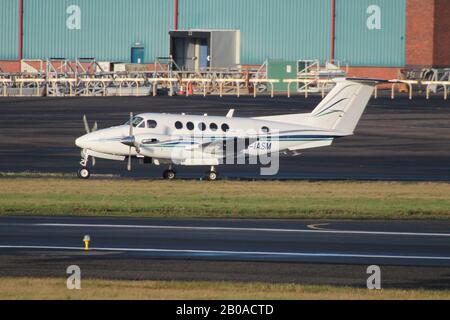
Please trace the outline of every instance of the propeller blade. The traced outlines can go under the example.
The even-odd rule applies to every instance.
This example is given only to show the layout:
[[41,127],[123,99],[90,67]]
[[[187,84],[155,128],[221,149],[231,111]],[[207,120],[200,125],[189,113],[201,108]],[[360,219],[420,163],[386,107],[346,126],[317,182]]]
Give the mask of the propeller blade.
[[92,166],[95,167],[96,163],[96,158],[95,157],[91,157],[92,162]]
[[91,132],[97,131],[98,127],[98,125],[96,121],[95,122],[93,128],[92,127]]
[[129,153],[127,166],[127,170],[130,171],[131,171],[131,146],[129,149]]
[[86,133],[90,133],[90,131],[86,116],[87,115],[83,115],[83,121]]
[[129,146],[129,152],[127,164],[127,170],[130,171],[131,171],[131,157],[132,147],[135,147],[135,142],[133,134],[133,124],[132,122],[133,118],[133,114],[134,113],[130,112],[129,131],[129,136],[122,139],[121,142],[122,143]]
[[132,122],[133,118],[133,114],[134,113],[130,112],[130,125],[129,132],[129,136],[133,136],[133,124]]

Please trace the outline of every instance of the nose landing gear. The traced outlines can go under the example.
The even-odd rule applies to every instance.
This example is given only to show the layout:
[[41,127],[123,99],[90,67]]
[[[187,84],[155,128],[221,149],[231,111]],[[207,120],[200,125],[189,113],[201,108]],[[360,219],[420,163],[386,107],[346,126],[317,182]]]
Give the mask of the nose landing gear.
[[90,175],[91,174],[89,169],[87,167],[83,167],[78,170],[77,176],[82,179],[89,179]]
[[[88,163],[89,157],[87,153],[83,150],[82,153],[82,158],[80,162],[81,167],[78,171],[77,174],[78,178],[83,179],[89,179],[91,173],[88,167]],[[92,163],[94,166],[95,162],[93,161],[95,161],[93,157],[92,159]]]

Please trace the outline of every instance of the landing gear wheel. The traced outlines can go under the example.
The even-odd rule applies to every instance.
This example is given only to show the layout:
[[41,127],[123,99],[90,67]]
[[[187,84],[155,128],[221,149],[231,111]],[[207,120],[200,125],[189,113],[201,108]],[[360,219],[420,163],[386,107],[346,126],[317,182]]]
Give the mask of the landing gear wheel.
[[215,171],[211,171],[207,173],[207,180],[209,181],[213,181],[217,180],[217,173]]
[[163,178],[167,180],[172,180],[176,178],[176,172],[173,170],[172,170],[168,169],[170,170],[165,170],[163,173]]
[[90,175],[90,170],[88,168],[84,167],[78,170],[78,174],[77,174],[79,178],[84,179],[89,179]]

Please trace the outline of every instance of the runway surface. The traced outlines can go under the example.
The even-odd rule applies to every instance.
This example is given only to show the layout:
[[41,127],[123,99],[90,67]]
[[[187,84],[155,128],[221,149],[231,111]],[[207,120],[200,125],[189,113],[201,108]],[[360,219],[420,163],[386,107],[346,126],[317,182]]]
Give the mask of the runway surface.
[[[260,176],[259,168],[254,166],[224,166],[219,169],[221,178],[254,179],[266,178],[285,179],[365,179],[388,180],[431,180],[450,181],[450,107],[450,103],[440,99],[430,99],[416,98],[411,101],[401,96],[393,101],[386,98],[371,101],[358,127],[354,136],[338,140],[330,147],[307,150],[299,157],[282,159],[279,173],[275,176]],[[0,98],[0,171],[22,172],[26,171],[75,173],[79,166],[79,151],[74,145],[74,139],[84,133],[82,117],[86,113],[91,125],[97,120],[100,128],[123,123],[127,120],[129,112],[159,112],[225,115],[229,108],[236,108],[235,115],[245,117],[293,113],[310,112],[320,101],[319,97],[304,98],[300,97],[287,98],[247,97],[206,97],[99,97],[45,98]],[[126,163],[99,159],[93,173],[147,178],[152,177],[160,178],[163,168],[134,163],[132,173],[126,172]],[[192,168],[182,167],[177,170],[180,178],[198,178],[204,175],[205,168]]]
[[[64,276],[65,268],[72,264],[79,264],[86,276],[127,279],[217,280],[258,281],[333,284],[364,286],[367,278],[366,267],[375,264],[381,266],[386,287],[418,287],[450,289],[450,222],[444,221],[428,222],[414,222],[338,221],[320,222],[297,220],[165,220],[153,219],[97,218],[1,217],[0,222],[0,276]],[[82,239],[86,234],[91,237],[91,251],[84,251]]]

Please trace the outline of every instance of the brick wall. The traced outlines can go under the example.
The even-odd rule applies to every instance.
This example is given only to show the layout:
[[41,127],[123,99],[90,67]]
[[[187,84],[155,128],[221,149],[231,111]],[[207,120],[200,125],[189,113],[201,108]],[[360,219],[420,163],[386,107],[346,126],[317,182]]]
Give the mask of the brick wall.
[[435,5],[434,44],[433,65],[437,67],[450,67],[450,0],[436,0]]
[[407,4],[406,65],[416,67],[450,67],[450,0],[407,0]]
[[362,77],[377,78],[389,80],[398,78],[401,68],[391,67],[387,68],[375,67],[349,67],[348,72],[348,77]]
[[435,9],[434,4],[435,0],[407,0],[406,51],[406,66],[431,66],[433,63],[433,50],[434,28],[434,15]]
[[20,72],[20,62],[18,61],[0,61],[0,69],[1,69],[5,72]]
[[[21,63],[20,61],[16,61],[0,60],[0,69],[4,71],[5,72],[21,72]],[[138,65],[140,71],[141,70],[149,71],[153,71],[156,69],[155,64],[141,64],[143,65]],[[41,66],[40,62],[36,61],[27,61],[27,65],[28,64],[33,67],[37,70],[41,70]],[[45,70],[46,68],[46,62],[44,61],[42,65],[42,69]],[[87,68],[89,64],[87,63],[82,63],[83,67]],[[162,64],[162,67],[166,69],[168,67],[164,64]],[[54,66],[58,68],[58,64],[56,61],[54,65]],[[72,68],[76,69],[76,65],[72,64]]]

